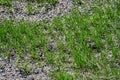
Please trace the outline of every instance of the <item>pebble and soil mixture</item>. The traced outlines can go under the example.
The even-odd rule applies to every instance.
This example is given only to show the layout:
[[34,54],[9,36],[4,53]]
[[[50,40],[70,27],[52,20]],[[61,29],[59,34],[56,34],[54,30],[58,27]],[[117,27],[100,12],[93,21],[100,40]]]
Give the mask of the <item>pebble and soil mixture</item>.
[[[33,8],[32,11],[29,11],[27,8],[27,7],[29,3],[29,2],[22,1],[16,0],[11,2],[11,6],[6,6],[2,4],[0,6],[0,19],[6,18],[7,19],[15,18],[17,20],[23,19],[25,20],[36,21],[40,21],[44,19],[51,20],[52,20],[52,18],[56,16],[60,16],[66,13],[69,14],[71,9],[73,6],[73,0],[57,0],[57,2],[53,4],[46,3],[42,4],[37,3],[33,2],[34,3],[30,2],[30,8]],[[0,58],[0,80],[49,80],[49,74],[48,76],[49,70],[52,70],[52,66],[47,64],[43,62],[42,65],[44,65],[40,67],[35,64],[33,63],[35,62],[30,61],[28,62],[32,68],[31,67],[31,72],[29,73],[28,71],[28,74],[24,74],[24,73],[18,65],[17,67],[15,63],[16,61],[14,53],[15,54],[14,48],[13,50],[10,50],[12,54],[13,54],[11,58],[9,59]],[[20,63],[22,63],[21,60]]]
[[[51,63],[46,62],[44,58],[45,55],[40,46],[36,46],[36,50],[39,55],[39,58],[40,62],[35,60],[31,59],[29,54],[20,57],[16,55],[17,51],[13,48],[9,48],[8,51],[10,54],[6,57],[1,57],[1,54],[0,57],[0,80],[54,80],[81,80],[88,80],[94,78],[93,80],[120,80],[119,73],[120,75],[120,62],[119,58],[120,48],[120,42],[118,38],[116,40],[116,36],[112,37],[117,47],[118,53],[116,57],[116,61],[117,61],[114,68],[111,68],[111,66],[113,64],[107,65],[107,61],[103,61],[103,64],[100,62],[101,63],[94,62],[97,64],[92,66],[92,68],[93,68],[97,66],[96,72],[92,71],[94,69],[88,69],[81,67],[77,69],[74,65],[73,62],[74,61],[72,57],[71,50],[70,51],[68,46],[64,48],[65,42],[65,36],[60,33],[59,29],[62,31],[63,28],[58,28],[60,29],[55,28],[56,30],[52,32],[55,34],[47,34],[55,36],[58,35],[62,42],[63,42],[62,46],[63,51],[65,54],[64,58],[61,54],[61,62],[63,58],[64,60],[62,61],[66,63],[64,63],[58,62],[58,64],[52,64],[52,59],[49,60]],[[52,4],[48,3],[37,3],[33,1],[31,2],[23,0],[14,0],[10,2],[10,5],[0,4],[0,25],[2,25],[1,21],[4,21],[4,19],[8,20],[13,19],[17,21],[16,23],[19,23],[19,19],[20,20],[28,21],[33,21],[38,23],[44,21],[44,20],[51,25],[53,19],[56,20],[54,17],[63,17],[65,15],[71,15],[72,10],[76,8],[81,15],[85,15],[84,13],[88,12],[91,16],[93,12],[92,9],[94,9],[94,6],[100,6],[96,4],[93,6],[91,5],[94,0],[57,0],[53,3]],[[47,37],[51,39],[50,40],[48,44],[46,46],[47,50],[52,53],[52,52],[54,53],[49,55],[53,55],[55,56],[51,58],[55,58],[57,62],[58,52],[56,48],[58,44],[56,40],[49,37]],[[99,49],[99,45],[97,48],[91,38],[87,38],[87,46],[89,47],[85,47],[90,49],[95,53],[105,53],[100,49],[103,49],[103,47]],[[112,57],[111,52],[109,46],[107,46],[108,44],[106,46],[105,44],[106,51],[105,55],[102,55],[107,57],[108,58],[104,60],[112,61],[110,58]],[[94,18],[96,19],[95,24],[96,25],[100,23],[97,23],[98,18],[95,16],[102,16],[96,13]],[[119,22],[120,16],[117,15],[115,19],[119,26]],[[74,30],[78,31],[79,34],[79,30],[73,28],[73,29],[70,30],[73,31],[76,36],[79,36]],[[110,70],[112,72],[112,69],[116,70],[116,73],[111,73],[111,74],[107,75],[107,71],[109,74]],[[4,53],[4,51],[0,45],[0,54]],[[71,75],[75,75],[72,78],[63,71],[64,70]],[[119,28],[118,26],[115,32],[119,34]],[[83,18],[87,18],[82,21],[85,22],[91,22],[87,21],[88,17]],[[103,42],[105,42],[105,36],[103,35],[102,34]],[[101,55],[99,54],[95,54],[96,59],[97,58]],[[96,28],[90,27],[90,30],[94,31],[95,29]],[[100,0],[101,4],[100,5],[108,6],[109,5],[105,5]],[[47,33],[47,27],[46,27],[42,30],[46,30],[46,35]],[[107,76],[111,76],[108,78],[103,76],[104,74]],[[51,78],[51,76],[54,76],[58,78],[54,79],[56,78]],[[118,1],[118,4],[119,4],[119,0],[116,0],[116,5]],[[94,22],[94,19],[90,18],[90,20]],[[101,73],[97,72],[97,70],[101,70]],[[73,18],[74,18],[79,21],[74,15]],[[63,27],[65,26],[69,26],[69,22],[68,25],[63,25]],[[78,48],[75,52],[74,50],[72,51],[77,53]],[[88,65],[90,66],[95,63],[92,63]],[[73,25],[77,25],[77,23],[73,23]],[[75,44],[76,45],[78,45],[77,40]],[[112,76],[112,75],[112,74],[116,74],[116,76]],[[77,62],[82,65],[82,62]],[[119,6],[116,8],[120,9],[120,7]],[[81,25],[83,26],[87,24],[88,23]],[[94,24],[94,23],[91,23],[90,26]],[[23,52],[28,53],[27,51],[23,51]],[[114,4],[110,6],[114,7]],[[81,57],[79,60],[83,61],[82,60]],[[106,70],[106,73],[104,73],[104,70]],[[55,74],[51,74],[52,71]],[[79,73],[77,74],[80,70],[80,75]],[[69,29],[70,28],[66,28],[64,29]],[[94,74],[96,75],[94,77],[93,73]],[[103,8],[104,11],[104,7],[100,7]],[[64,20],[63,18],[63,22],[64,24]],[[62,24],[58,24],[58,26],[60,25]],[[73,35],[69,35],[67,36],[71,36]],[[84,44],[80,44],[82,45],[84,46]],[[103,69],[101,68],[103,67],[105,68]],[[69,18],[65,18],[68,19],[69,21]],[[77,54],[80,56],[82,55]],[[63,61],[66,60],[67,58],[67,61]],[[112,14],[109,15],[112,16]],[[64,31],[63,29],[63,33],[64,33]],[[102,69],[103,70],[103,74],[102,71]],[[102,1],[105,2],[107,1]],[[101,13],[102,15],[102,10]],[[100,76],[99,78],[97,77]]]
[[7,7],[3,5],[0,6],[0,18],[9,18],[7,19],[11,18],[22,19],[26,20],[30,20],[39,21],[43,19],[51,19],[56,16],[59,16],[65,13],[69,13],[73,5],[73,0],[60,0],[56,1],[54,4],[44,3],[43,4],[32,2],[34,3],[29,2],[29,3],[24,1],[20,2],[22,1],[12,1],[11,3],[12,5]]

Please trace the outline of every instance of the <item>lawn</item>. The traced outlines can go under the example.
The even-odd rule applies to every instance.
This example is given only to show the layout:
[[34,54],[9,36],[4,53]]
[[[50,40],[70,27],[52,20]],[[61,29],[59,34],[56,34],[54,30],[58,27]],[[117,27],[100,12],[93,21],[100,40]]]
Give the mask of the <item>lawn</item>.
[[[120,78],[120,24],[120,4],[118,0],[108,1],[103,0],[103,1],[96,0],[96,1],[92,0],[90,4],[89,3],[90,10],[86,5],[84,13],[81,13],[78,8],[79,7],[73,7],[73,8],[70,14],[65,14],[62,16],[54,17],[54,18],[51,23],[49,20],[43,20],[39,22],[31,21],[20,20],[10,19],[9,20],[5,19],[0,20],[0,57],[5,57],[3,58],[9,57],[12,55],[16,55],[16,65],[20,65],[17,63],[18,59],[22,60],[23,58],[24,60],[21,66],[24,73],[26,75],[31,72],[29,67],[29,63],[27,61],[26,56],[36,63],[40,66],[41,66],[43,61],[48,64],[54,66],[54,70],[50,71],[49,75],[51,78],[51,80],[84,80],[82,79],[89,80],[119,80]],[[54,3],[56,1],[54,0],[50,0],[50,2]],[[80,0],[76,0],[76,2],[80,3],[82,1]],[[13,53],[11,53],[11,49],[12,50],[16,51]],[[42,55],[38,52],[44,53]],[[37,2],[41,1],[42,0],[37,0]]]

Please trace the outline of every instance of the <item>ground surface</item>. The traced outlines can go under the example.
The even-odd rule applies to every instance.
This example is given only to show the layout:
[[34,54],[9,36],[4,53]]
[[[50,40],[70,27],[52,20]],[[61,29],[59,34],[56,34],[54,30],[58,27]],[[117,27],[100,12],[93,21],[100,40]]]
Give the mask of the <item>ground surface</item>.
[[[49,3],[40,4],[38,3],[31,3],[31,6],[35,9],[31,12],[33,13],[28,13],[30,12],[25,9],[26,5],[27,7],[28,2],[22,1],[12,1],[12,6],[10,6],[0,5],[0,19],[7,18],[7,19],[14,18],[18,20],[22,19],[26,20],[35,21],[41,21],[43,19],[47,19],[51,20],[53,17],[58,16],[59,16],[65,13],[69,13],[73,4],[72,5],[73,1],[71,0],[59,0],[56,2],[54,6],[49,4]],[[32,74],[31,74],[27,76],[22,75],[21,69],[14,64],[16,59],[12,58],[11,60],[10,58],[10,61],[7,59],[0,58],[0,80],[48,80],[49,78],[48,73],[51,68],[51,66],[47,65],[46,67],[46,63],[43,62],[43,65],[40,69],[39,66],[34,66],[36,65],[30,62],[28,63],[31,63],[32,71]],[[39,11],[38,13],[34,12],[37,8],[37,11]],[[13,53],[14,55],[14,50],[12,51]]]
[[28,2],[17,0],[19,1],[12,1],[9,6],[2,3],[0,5],[0,80],[120,80],[120,22],[120,9],[119,4],[120,4],[119,0],[103,1],[95,0],[97,1],[89,0],[58,0],[54,3],[50,4],[51,3],[42,3]]
[[21,19],[30,20],[39,21],[43,19],[51,19],[56,16],[59,16],[65,13],[69,13],[73,5],[73,1],[71,0],[59,0],[53,5],[51,5],[48,3],[41,4],[37,3],[33,2],[35,3],[30,3],[30,6],[32,7],[29,7],[34,9],[31,9],[31,11],[25,7],[28,7],[28,2],[22,1],[23,2],[17,1],[13,1],[11,4],[13,5],[10,7],[6,7],[3,5],[0,6],[0,11],[1,15],[0,13],[0,18],[12,18]]

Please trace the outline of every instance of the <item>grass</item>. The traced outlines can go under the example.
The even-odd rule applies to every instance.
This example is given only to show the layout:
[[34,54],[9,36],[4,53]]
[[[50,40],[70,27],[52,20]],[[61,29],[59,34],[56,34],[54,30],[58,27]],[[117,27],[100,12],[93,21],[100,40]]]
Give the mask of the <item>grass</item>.
[[[55,80],[62,80],[60,79],[65,80],[74,80],[74,78],[69,74],[63,71],[57,72],[57,71],[52,73],[55,73],[53,75],[54,77],[52,78]],[[54,75],[55,75],[56,76],[54,76]]]
[[51,4],[53,4],[58,0],[34,0],[37,1],[39,3],[43,2],[41,3],[46,2],[47,2]]
[[[92,79],[96,80],[101,79],[115,80],[120,78],[119,76],[120,74],[120,38],[120,12],[119,1],[115,0],[117,1],[108,2],[104,1],[104,5],[101,5],[101,2],[97,1],[93,1],[91,5],[92,14],[89,14],[87,9],[83,14],[79,12],[78,8],[74,8],[69,16],[65,14],[65,15],[61,17],[58,17],[54,18],[52,23],[48,22],[49,21],[43,20],[44,21],[38,23],[34,22],[29,22],[22,20],[18,21],[12,20],[14,19],[8,20],[1,20],[0,23],[0,43],[1,57],[5,57],[10,55],[9,49],[13,49],[17,52],[13,55],[16,55],[23,58],[26,56],[30,56],[31,59],[37,63],[41,61],[42,61],[40,57],[41,57],[38,51],[40,50],[43,58],[46,63],[51,64],[55,66],[54,71],[56,72],[51,72],[51,78],[55,80],[73,80]],[[23,64],[23,70],[26,74],[30,71],[25,69],[27,63]],[[48,46],[54,39],[54,45],[55,43],[57,47],[53,46],[48,47]],[[72,71],[68,71],[67,72],[66,68],[69,64]],[[99,5],[95,6],[97,2]],[[73,73],[69,75],[69,72]]]
[[7,6],[11,6],[10,1],[11,0],[0,0],[0,4]]
[[24,61],[21,65],[20,73],[25,76],[31,74],[32,72],[32,68],[30,68],[28,62]]

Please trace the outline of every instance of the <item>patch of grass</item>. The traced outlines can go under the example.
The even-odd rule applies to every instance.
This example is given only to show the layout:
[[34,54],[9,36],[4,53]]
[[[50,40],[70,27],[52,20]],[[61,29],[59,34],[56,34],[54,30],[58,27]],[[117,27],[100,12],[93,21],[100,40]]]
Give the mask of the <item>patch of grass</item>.
[[30,57],[34,60],[39,60],[40,59],[39,55],[36,50],[31,50],[30,55]]
[[33,6],[29,3],[28,3],[25,8],[26,12],[28,12],[30,14],[34,13],[34,9],[35,10]]
[[7,6],[11,6],[10,1],[11,0],[0,0],[0,4]]
[[41,2],[47,2],[53,4],[58,0],[35,0],[40,3]]
[[4,11],[6,13],[13,13],[12,8],[11,6],[5,6]]
[[78,4],[82,4],[83,2],[83,0],[73,0]]
[[[42,45],[44,43],[45,45],[46,41],[45,43],[45,37],[39,26],[39,25],[33,22],[32,23],[28,22],[21,21],[23,20],[17,22],[13,20],[4,20],[0,22],[0,29],[1,33],[0,31],[1,37],[0,35],[1,39],[2,40],[0,40],[2,48],[6,48],[4,49],[7,50],[10,48],[15,48],[18,53],[18,55],[19,53],[21,57],[22,56],[27,53],[30,53],[32,57],[36,58],[35,54],[38,55],[34,52],[35,50],[37,45]],[[14,45],[13,43],[14,41]]]
[[24,62],[21,64],[21,68],[20,71],[21,75],[25,75],[24,76],[31,74],[29,73],[32,73],[32,68],[30,68],[28,62],[24,61],[26,62]]
[[23,10],[29,14],[36,14],[40,12],[41,8],[37,8],[37,6],[33,6],[35,5],[30,2],[26,3],[26,4],[23,9],[25,9]]
[[53,80],[75,80],[72,75],[63,71],[58,71],[60,72],[53,72],[52,76],[53,74]]
[[45,3],[46,2],[52,4],[56,3],[57,0],[28,0],[30,1],[40,3]]
[[47,63],[54,64],[54,60],[55,56],[54,53],[47,52],[46,54],[45,52],[45,59]]

